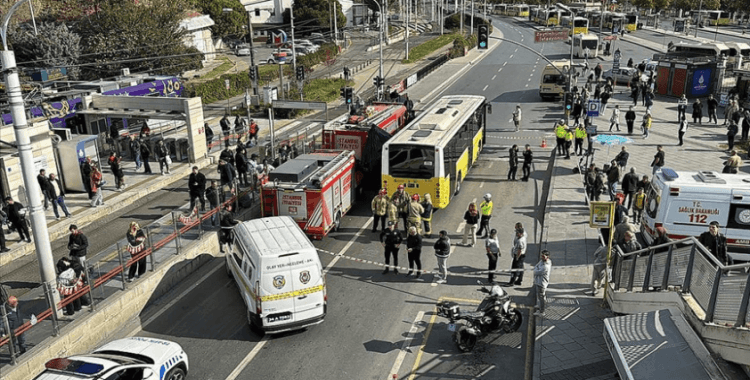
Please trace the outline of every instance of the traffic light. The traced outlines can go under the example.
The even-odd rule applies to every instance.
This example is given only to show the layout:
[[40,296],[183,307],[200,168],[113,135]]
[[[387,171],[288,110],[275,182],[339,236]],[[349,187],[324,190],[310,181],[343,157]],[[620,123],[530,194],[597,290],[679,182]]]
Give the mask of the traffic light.
[[352,104],[353,98],[353,88],[351,87],[345,87],[345,103],[348,104]]
[[251,66],[249,69],[249,76],[251,81],[255,81],[259,78],[258,71],[258,67],[256,66]]
[[377,76],[373,78],[373,84],[376,86],[374,87],[379,87],[384,84],[384,82],[382,78],[378,76]]
[[478,48],[481,49],[488,49],[489,33],[489,25],[485,24],[483,24],[478,26]]
[[346,98],[346,87],[341,87],[340,90],[340,95],[342,98]]
[[304,81],[305,77],[305,70],[304,66],[300,66],[302,65],[296,67],[296,77],[297,81]]
[[565,111],[567,112],[571,112],[573,107],[573,97],[571,93],[567,92],[564,95],[564,99]]

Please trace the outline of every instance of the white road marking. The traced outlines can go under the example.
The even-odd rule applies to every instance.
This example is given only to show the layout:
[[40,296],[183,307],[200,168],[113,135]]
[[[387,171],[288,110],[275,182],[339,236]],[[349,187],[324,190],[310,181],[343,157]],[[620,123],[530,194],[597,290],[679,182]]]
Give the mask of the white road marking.
[[501,72],[502,68],[502,67],[498,69],[498,72]]
[[255,346],[250,352],[228,376],[225,380],[235,380],[250,362],[260,351],[270,338],[270,334],[266,334]]
[[509,56],[509,58],[513,58],[514,55],[513,54]]
[[417,330],[419,324],[422,320],[424,315],[424,311],[419,311],[407,335],[402,344],[402,346],[398,356],[389,374],[388,375],[387,380],[392,380],[395,374],[396,376],[404,360],[407,353],[407,350]]
[[492,168],[493,164],[493,162],[490,162],[488,166],[488,170],[490,168]]
[[488,87],[488,85],[484,85],[486,86],[483,88],[483,92],[484,90],[485,92]]
[[479,188],[482,188],[484,186],[485,182],[483,181],[482,181],[479,186]]
[[504,62],[503,66],[507,65],[508,62],[506,62],[508,61]]
[[526,84],[525,87],[528,87],[530,85]]
[[529,75],[531,76],[529,77],[533,77],[533,73]]
[[328,272],[335,264],[340,258],[353,244],[363,233],[373,221],[375,219],[371,217],[367,221],[360,229],[350,240],[345,246],[328,265],[324,268],[323,273],[325,276]]
[[465,220],[464,222],[463,220],[458,226],[456,232],[459,233],[463,231],[466,224]]
[[495,79],[497,75],[494,75],[491,80],[494,80]]
[[518,51],[518,48],[517,48],[513,51],[516,52]]
[[532,78],[531,77],[527,79],[529,80],[526,81],[531,81]]

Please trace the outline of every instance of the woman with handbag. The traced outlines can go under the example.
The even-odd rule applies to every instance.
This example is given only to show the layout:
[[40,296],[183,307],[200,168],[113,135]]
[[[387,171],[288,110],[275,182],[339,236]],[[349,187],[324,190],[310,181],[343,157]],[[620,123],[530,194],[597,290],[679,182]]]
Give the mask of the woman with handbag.
[[[83,268],[77,260],[72,260],[68,257],[62,257],[56,265],[58,271],[57,284],[57,289],[60,295],[65,298],[69,298],[84,286],[83,277]],[[76,312],[81,310],[82,306],[81,297],[78,297],[68,303],[65,307],[65,315],[72,316]]]
[[[126,236],[128,243],[127,249],[131,256],[133,258],[144,250],[145,246],[146,235],[136,221],[131,222]],[[129,269],[127,282],[132,282],[134,277],[139,277],[146,272],[146,256],[136,261],[134,260]]]
[[90,180],[91,186],[91,190],[94,194],[93,198],[92,198],[90,203],[91,207],[95,207],[98,205],[104,205],[101,186],[103,185],[102,174],[99,169],[98,163],[92,163],[92,168]]

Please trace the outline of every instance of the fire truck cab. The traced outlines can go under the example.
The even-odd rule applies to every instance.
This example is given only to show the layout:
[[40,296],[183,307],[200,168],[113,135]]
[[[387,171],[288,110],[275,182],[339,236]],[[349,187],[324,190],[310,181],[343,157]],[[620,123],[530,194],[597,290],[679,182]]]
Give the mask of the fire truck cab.
[[268,174],[267,182],[262,185],[262,216],[291,216],[305,233],[315,239],[321,239],[332,229],[338,229],[342,218],[350,209],[354,201],[353,182],[355,160],[354,151],[322,150],[309,154],[304,154],[286,162]]

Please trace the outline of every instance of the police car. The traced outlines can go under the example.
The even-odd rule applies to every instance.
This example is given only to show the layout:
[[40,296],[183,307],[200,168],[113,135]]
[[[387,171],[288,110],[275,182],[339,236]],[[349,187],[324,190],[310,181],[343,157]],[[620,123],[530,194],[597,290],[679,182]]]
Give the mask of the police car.
[[35,380],[62,380],[85,379],[120,380],[185,380],[188,369],[188,357],[177,343],[159,339],[142,337],[131,337],[110,342],[99,348],[91,354],[52,359],[45,364],[46,370],[35,378]]

